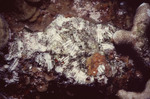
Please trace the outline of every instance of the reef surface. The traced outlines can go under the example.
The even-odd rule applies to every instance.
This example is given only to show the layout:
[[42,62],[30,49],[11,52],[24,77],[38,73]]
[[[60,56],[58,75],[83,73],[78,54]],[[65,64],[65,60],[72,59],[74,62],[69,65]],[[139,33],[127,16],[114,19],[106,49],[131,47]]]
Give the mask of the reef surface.
[[[142,26],[147,28],[149,20],[149,3],[144,3],[137,9],[133,24],[131,23],[132,17],[126,16],[127,12],[125,10],[125,2],[121,2],[119,8],[116,12],[119,17],[128,20],[124,22],[117,20],[116,23],[112,23],[117,17],[113,18],[114,14],[114,8],[117,2],[103,1],[92,1],[88,0],[83,1],[77,0],[64,2],[57,0],[51,0],[49,5],[44,6],[40,5],[40,9],[34,5],[46,2],[39,0],[21,0],[25,3],[20,4],[20,1],[16,1],[16,5],[18,2],[21,6],[15,5],[16,9],[24,13],[13,12],[18,23],[14,24],[13,17],[11,19],[9,15],[4,15],[10,26],[11,32],[8,38],[8,32],[10,32],[7,25],[5,30],[7,35],[6,40],[2,48],[0,56],[2,57],[3,61],[0,67],[1,86],[0,91],[1,91],[0,96],[5,99],[10,98],[10,99],[21,98],[29,99],[33,98],[46,98],[54,96],[56,98],[61,98],[61,94],[64,99],[69,97],[78,98],[83,95],[97,98],[104,97],[110,98],[111,96],[117,98],[117,91],[120,98],[129,93],[123,90],[135,91],[141,91],[145,95],[144,87],[149,78],[149,59],[150,61],[149,52],[148,39],[146,35],[146,28],[139,30],[135,27],[138,27],[139,23],[143,25]],[[139,14],[147,15],[144,21],[140,21]],[[89,95],[79,93],[86,90],[86,87]],[[136,43],[137,38],[142,38]],[[139,33],[143,33],[142,36],[137,34]],[[104,24],[104,22],[112,20],[109,22]],[[31,8],[31,12],[27,11]],[[13,89],[17,91],[12,92]],[[44,96],[48,94],[51,96]],[[145,9],[143,10],[137,10],[139,9]],[[147,12],[144,12],[146,8]],[[133,29],[130,31],[126,30]],[[136,44],[136,47],[133,45]],[[3,50],[7,49],[7,51]],[[77,88],[73,87],[77,86]]]

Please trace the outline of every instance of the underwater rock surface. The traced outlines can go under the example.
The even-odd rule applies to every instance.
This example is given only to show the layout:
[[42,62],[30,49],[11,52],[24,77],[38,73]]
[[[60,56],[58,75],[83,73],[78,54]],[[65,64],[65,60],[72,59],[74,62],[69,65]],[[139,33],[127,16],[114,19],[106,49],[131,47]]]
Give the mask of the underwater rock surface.
[[[26,5],[30,9],[31,4],[42,2],[39,0],[25,0],[22,8],[21,6],[20,9],[24,12],[23,16],[23,20],[29,21],[34,23],[37,19],[43,13],[43,18],[39,20],[40,25],[44,17],[43,26],[40,26],[46,28],[41,32],[38,32],[42,30],[33,25],[36,29],[36,31],[30,27],[32,24],[28,25],[24,24],[25,26],[17,31],[21,32],[12,32],[12,38],[9,42],[8,47],[8,53],[5,54],[5,61],[0,68],[0,78],[5,82],[4,89],[9,90],[9,86],[14,86],[15,90],[20,90],[13,94],[9,94],[10,98],[15,96],[20,97],[25,97],[26,95],[31,98],[30,94],[34,93],[33,98],[36,92],[43,94],[40,92],[55,94],[54,90],[58,92],[58,94],[60,90],[60,94],[65,93],[69,96],[74,96],[75,93],[71,90],[67,89],[67,86],[79,86],[79,95],[81,95],[82,91],[80,88],[86,86],[84,92],[88,86],[94,90],[88,90],[91,94],[98,94],[94,97],[101,97],[101,94],[108,96],[115,95],[121,89],[135,91],[141,91],[142,87],[138,85],[142,85],[143,87],[148,78],[147,69],[146,72],[144,67],[141,71],[136,65],[144,66],[135,62],[139,61],[139,58],[132,59],[129,54],[125,55],[118,53],[117,44],[114,38],[114,34],[121,30],[112,24],[101,24],[102,20],[107,13],[101,14],[107,9],[99,8],[101,5],[101,3],[88,2],[80,6],[80,0],[74,0],[73,7],[67,8],[64,10],[65,6],[70,6],[72,2],[67,2],[61,1],[62,5],[61,5],[59,0],[51,0],[51,4],[49,7],[50,13],[44,10],[43,9],[42,13],[40,9],[36,10],[34,9],[38,9],[33,5],[31,13],[27,13],[29,9],[24,10],[24,8]],[[78,15],[73,15],[69,12],[64,14],[58,12],[70,10],[70,8],[75,11]],[[108,11],[110,17],[114,14],[109,10],[113,10],[111,7]],[[53,17],[50,17],[51,21],[44,21],[52,14]],[[126,13],[119,10],[118,14],[123,15]],[[124,53],[128,53],[124,46],[123,47]],[[1,90],[0,97],[5,97]],[[112,5],[110,1],[110,5],[106,4],[104,8]],[[146,57],[148,54],[148,49],[145,49],[146,53]],[[112,20],[108,16],[105,20]],[[148,63],[149,56],[148,58],[144,58]],[[54,88],[53,89],[53,84],[58,87]],[[46,18],[44,18],[45,14],[44,13],[47,13]],[[133,39],[128,38],[129,42]],[[100,11],[96,8],[102,9],[104,9]],[[135,52],[131,50],[131,54]],[[24,16],[24,14],[27,15],[28,17]],[[47,23],[50,23],[47,27]],[[126,32],[132,32],[131,30]],[[146,43],[142,43],[144,44],[149,45]],[[92,7],[97,5],[97,7]],[[136,88],[138,86],[141,88]],[[53,4],[56,3],[56,6]],[[133,23],[135,24],[137,21]],[[125,40],[121,38],[121,40]]]

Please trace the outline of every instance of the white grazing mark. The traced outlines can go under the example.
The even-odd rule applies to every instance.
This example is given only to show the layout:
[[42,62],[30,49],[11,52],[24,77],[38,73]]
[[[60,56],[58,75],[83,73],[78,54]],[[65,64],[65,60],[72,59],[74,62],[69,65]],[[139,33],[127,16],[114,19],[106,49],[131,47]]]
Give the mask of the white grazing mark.
[[53,67],[51,59],[51,55],[50,57],[49,53],[42,53],[38,55],[37,56],[35,59],[36,62],[40,64],[39,65],[46,67],[47,67],[47,70],[50,71]]
[[97,34],[97,41],[100,43],[102,40],[103,39],[102,32],[98,31]]
[[142,3],[139,7],[145,6],[146,3]]
[[94,21],[99,22],[100,14],[99,12],[90,12],[90,17],[89,15],[90,18],[96,20]]
[[21,58],[22,57],[23,47],[23,42],[22,42],[19,40],[15,41],[10,44],[10,50],[12,50],[8,53],[10,54],[5,56],[6,60],[12,60],[14,58]]
[[147,13],[150,18],[150,9],[147,9]]
[[9,69],[12,71],[17,67],[15,66],[18,66],[19,59],[17,58],[16,58],[11,65]]
[[105,66],[103,65],[101,65],[103,70],[105,70]]
[[88,77],[83,71],[82,72],[79,68],[75,67],[71,70],[70,70],[67,72],[66,73],[67,78],[74,78],[74,79],[77,83],[84,84],[86,83],[86,78]]
[[103,74],[105,70],[105,66],[103,65],[99,65],[98,69],[97,67],[98,73],[97,74],[99,75]]
[[62,68],[64,67],[58,66],[55,68],[55,71],[58,73],[62,73],[64,69]]
[[115,47],[111,44],[107,43],[103,43],[102,46],[103,50],[107,50],[108,49],[113,50],[114,48]]
[[43,36],[43,32],[38,32],[35,34],[31,34],[27,32],[24,32],[23,34],[24,36],[22,40],[23,40],[24,44],[26,50],[31,51],[32,51],[32,53],[36,52],[37,51],[41,51],[42,52],[46,51],[47,47],[46,49],[46,46],[42,45],[44,44],[39,43],[39,40],[41,40]]
[[70,18],[66,18],[61,15],[57,15],[59,16],[54,20],[58,22],[56,23],[58,26],[62,26],[64,22],[66,22],[70,20]]
[[4,78],[5,82],[10,83],[15,83],[13,82],[19,81],[18,73],[14,71],[13,71],[11,76],[13,77],[9,78]]

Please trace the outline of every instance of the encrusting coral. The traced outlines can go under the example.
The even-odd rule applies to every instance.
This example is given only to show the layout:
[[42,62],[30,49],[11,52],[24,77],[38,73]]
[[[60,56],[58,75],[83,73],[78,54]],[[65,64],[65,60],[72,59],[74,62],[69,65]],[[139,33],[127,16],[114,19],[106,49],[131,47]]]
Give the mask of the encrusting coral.
[[145,44],[146,40],[144,36],[145,36],[145,32],[150,21],[150,5],[148,3],[144,3],[142,4],[138,7],[134,20],[133,25],[133,26],[131,31],[121,30],[120,30],[114,33],[116,34],[113,35],[113,39],[115,43],[115,44],[130,43],[131,43],[136,46],[133,47],[138,50],[138,49],[140,50],[144,44]]
[[[134,50],[135,50],[138,55],[142,60],[145,66],[150,67],[150,58],[149,47],[148,43],[149,43],[147,35],[147,31],[150,21],[150,5],[147,3],[142,3],[137,9],[135,17],[134,16],[133,26],[131,30],[131,31],[124,30],[120,30],[116,32],[115,33],[113,36],[114,43],[117,45],[128,44],[132,45]],[[146,85],[146,87],[144,91],[142,93],[130,92],[123,90],[119,90],[118,92],[118,96],[123,99],[133,99],[131,98],[138,99],[146,99],[150,97],[149,93],[150,93],[149,89],[150,84],[150,80],[149,80]],[[144,68],[146,67],[142,67],[140,68]]]

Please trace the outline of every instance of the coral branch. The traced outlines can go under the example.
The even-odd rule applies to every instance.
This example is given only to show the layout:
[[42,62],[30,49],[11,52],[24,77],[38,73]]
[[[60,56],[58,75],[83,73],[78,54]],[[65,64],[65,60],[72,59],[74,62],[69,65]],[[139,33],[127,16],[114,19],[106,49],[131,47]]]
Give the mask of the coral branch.
[[144,3],[140,5],[137,9],[133,24],[132,30],[131,31],[121,30],[117,31],[113,36],[114,43],[117,45],[122,44],[132,44],[134,49],[136,50],[139,55],[144,61],[145,65],[150,66],[150,54],[148,44],[148,37],[146,37],[147,35],[146,36],[146,31],[149,25],[150,21],[150,5],[148,3]]
[[[150,5],[147,3],[142,3],[137,9],[135,17],[134,16],[133,26],[131,30],[132,31],[121,30],[117,31],[113,36],[114,43],[117,45],[124,44],[132,44],[132,45],[134,49],[143,61],[144,65],[150,67],[150,51],[148,43],[148,38],[146,34],[146,31],[149,25],[150,21]],[[150,79],[147,83],[145,90],[142,93],[128,92],[124,90],[119,90],[118,92],[118,96],[123,99],[146,99],[150,97],[149,92],[150,94]],[[140,67],[144,70],[145,73],[146,69],[143,69],[145,67]]]
[[146,85],[146,86],[145,90],[141,93],[132,92],[128,92],[124,90],[122,90],[118,91],[118,96],[122,99],[149,99],[150,95],[149,92],[150,94],[150,80],[149,80]]
[[144,3],[142,4],[138,7],[134,20],[133,25],[133,26],[131,31],[121,30],[117,31],[113,36],[113,39],[115,43],[116,44],[131,43],[136,46],[133,47],[137,50],[141,50],[141,49],[143,46],[147,41],[147,39],[145,39],[145,32],[150,22],[150,5],[148,3]]

